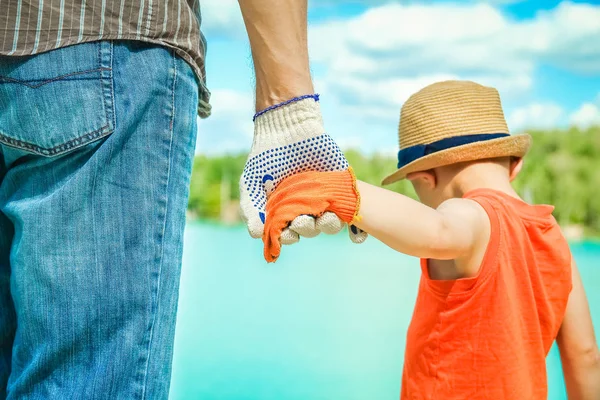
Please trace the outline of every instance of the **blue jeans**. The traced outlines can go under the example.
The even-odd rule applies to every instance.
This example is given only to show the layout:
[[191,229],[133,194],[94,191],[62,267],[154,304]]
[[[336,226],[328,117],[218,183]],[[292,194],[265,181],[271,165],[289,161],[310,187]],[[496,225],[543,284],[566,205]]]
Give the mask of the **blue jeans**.
[[187,201],[195,145],[198,86],[192,69],[169,49],[137,42],[115,42],[103,41],[69,47],[25,58],[0,57],[0,399],[167,399],[169,391]]

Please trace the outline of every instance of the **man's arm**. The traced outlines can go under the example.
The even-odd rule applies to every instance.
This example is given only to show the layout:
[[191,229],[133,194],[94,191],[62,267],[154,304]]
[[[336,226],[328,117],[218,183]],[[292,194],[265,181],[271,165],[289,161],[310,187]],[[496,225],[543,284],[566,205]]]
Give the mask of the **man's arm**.
[[307,0],[239,0],[240,6],[248,34],[251,46],[256,78],[256,107],[257,111],[301,95],[312,94],[314,90],[310,74],[307,41]]
[[[276,182],[303,170],[329,170],[347,168],[347,161],[333,140],[326,134],[310,74],[307,38],[307,0],[239,0],[251,46],[256,80],[256,108],[257,112],[302,96],[312,97],[270,111],[255,119],[254,141],[245,170],[240,181],[240,207],[250,233],[255,238],[261,237],[264,231],[265,205],[268,184],[270,190],[275,189]],[[302,214],[281,234],[281,242],[287,244],[296,242],[300,235],[311,238],[321,232],[336,233],[343,229],[343,224],[335,214],[327,213],[317,219]],[[366,233],[349,229],[351,241],[361,244],[366,238]],[[293,148],[303,144],[307,146],[302,153],[296,152],[282,156],[279,150],[287,146]],[[330,149],[327,154],[321,153],[317,144],[317,138]],[[320,164],[310,163],[316,159],[320,160]],[[295,168],[287,168],[283,166],[292,164]]]
[[489,238],[489,219],[484,209],[474,201],[463,199],[452,199],[445,202],[435,210],[406,196],[359,181],[357,183],[361,198],[359,214],[362,219],[357,226],[396,250],[417,257],[443,260],[468,258],[484,240],[485,244]]
[[569,400],[595,400],[600,399],[600,355],[591,318],[588,302],[576,263],[572,260],[572,289],[569,299],[564,319],[557,337],[557,342],[560,352]]

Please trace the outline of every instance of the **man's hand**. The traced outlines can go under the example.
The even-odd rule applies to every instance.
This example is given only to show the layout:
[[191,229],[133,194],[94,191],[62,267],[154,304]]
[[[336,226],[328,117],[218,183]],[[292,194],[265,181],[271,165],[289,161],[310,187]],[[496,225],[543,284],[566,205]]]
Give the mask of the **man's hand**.
[[[343,171],[348,169],[349,165],[343,154],[331,137],[324,132],[318,102],[313,98],[308,98],[270,111],[257,117],[255,124],[255,136],[253,146],[240,181],[241,211],[252,237],[259,238],[263,235],[266,211],[265,209],[267,196],[276,189],[277,185],[286,178],[294,174],[307,171]],[[295,219],[281,237],[282,244],[290,244],[298,241],[299,236],[312,237],[321,232],[332,234],[340,231],[344,225],[335,214],[327,213],[316,219],[312,216],[303,215]],[[360,243],[366,239],[366,233],[351,227],[349,230],[352,241]]]
[[[347,162],[338,147],[323,129],[319,108],[314,99],[309,98],[268,112],[258,117],[255,122],[255,133],[253,146],[240,183],[240,190],[242,215],[247,222],[250,233],[255,238],[263,236],[266,196],[284,178],[299,171],[314,170],[331,170],[347,168]],[[256,110],[259,111],[299,96],[314,94],[309,67],[307,36],[307,0],[239,0],[240,6],[251,45],[256,81]],[[307,237],[315,236],[320,232],[337,233],[344,225],[334,214],[328,213],[316,220],[311,216],[299,216],[281,236],[281,244],[290,244],[298,241],[300,235]],[[354,227],[350,229],[352,240],[359,243],[365,240],[366,234]]]

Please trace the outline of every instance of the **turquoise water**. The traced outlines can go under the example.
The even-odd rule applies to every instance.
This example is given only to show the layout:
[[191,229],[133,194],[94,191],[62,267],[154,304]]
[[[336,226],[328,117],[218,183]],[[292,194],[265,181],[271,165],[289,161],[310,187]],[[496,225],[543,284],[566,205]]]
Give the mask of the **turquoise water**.
[[[392,251],[372,238],[362,245],[352,245],[344,234],[304,240],[301,244],[285,248],[281,258],[276,264],[267,265],[262,258],[262,241],[250,239],[244,229],[192,223],[187,228],[175,349],[171,396],[175,400],[301,400],[398,400],[406,331],[412,314],[419,276],[417,260]],[[579,265],[590,301],[596,327],[600,330],[600,244],[574,244],[572,248]],[[558,352],[554,348],[548,358],[549,400],[566,400]]]

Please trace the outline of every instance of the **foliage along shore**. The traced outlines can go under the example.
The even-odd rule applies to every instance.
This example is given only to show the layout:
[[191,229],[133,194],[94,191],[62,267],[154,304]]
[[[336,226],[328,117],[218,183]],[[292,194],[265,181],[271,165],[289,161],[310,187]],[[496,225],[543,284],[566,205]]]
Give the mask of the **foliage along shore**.
[[[523,170],[514,183],[516,190],[527,202],[537,204],[550,204],[555,207],[554,215],[569,237],[576,239],[584,237],[600,236],[600,126],[583,130],[576,128],[562,130],[536,131],[529,132],[533,138],[533,146],[526,158]],[[188,209],[188,217],[193,218],[216,220],[229,224],[239,223],[238,207],[239,201],[238,181],[246,161],[247,154],[213,156],[197,155],[194,161]],[[391,156],[378,154],[366,155],[356,150],[346,150],[345,154],[356,173],[358,179],[378,186],[383,176],[394,169],[397,161]],[[414,198],[415,194],[410,183],[405,181],[390,185],[390,189]]]

